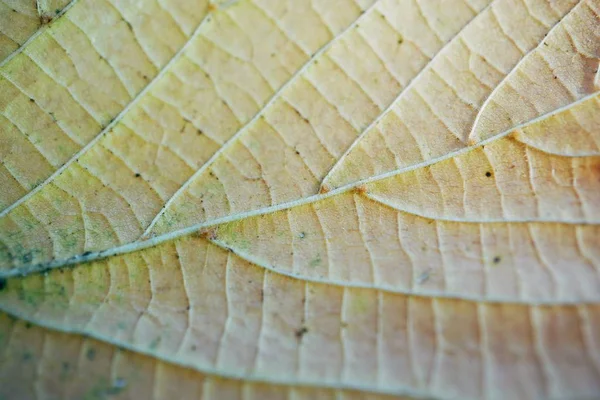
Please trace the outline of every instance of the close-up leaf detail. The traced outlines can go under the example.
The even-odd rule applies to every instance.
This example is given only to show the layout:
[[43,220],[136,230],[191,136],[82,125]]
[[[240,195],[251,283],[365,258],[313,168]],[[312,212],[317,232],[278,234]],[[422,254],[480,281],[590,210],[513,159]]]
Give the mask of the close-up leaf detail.
[[0,395],[0,399],[594,399],[600,397],[600,0],[0,0]]

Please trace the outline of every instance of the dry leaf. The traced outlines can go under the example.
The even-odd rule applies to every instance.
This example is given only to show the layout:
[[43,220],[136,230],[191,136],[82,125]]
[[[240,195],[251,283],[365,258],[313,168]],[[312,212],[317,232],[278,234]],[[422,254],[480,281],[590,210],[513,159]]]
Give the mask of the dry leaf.
[[600,398],[600,0],[119,0],[0,0],[0,311],[0,342],[5,350],[0,366],[0,399],[52,398],[391,399]]

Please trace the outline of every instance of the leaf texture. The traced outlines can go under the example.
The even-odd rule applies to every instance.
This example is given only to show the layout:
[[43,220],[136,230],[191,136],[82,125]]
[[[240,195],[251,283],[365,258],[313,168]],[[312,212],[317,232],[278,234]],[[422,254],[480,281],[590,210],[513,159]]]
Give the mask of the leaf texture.
[[3,0],[0,4],[0,21],[2,22],[0,30],[0,63],[6,63],[7,59],[16,54],[20,48],[24,45],[56,18],[60,17],[73,2],[73,0]]
[[[6,349],[0,365],[0,397],[13,398],[341,398],[532,399],[595,398],[600,396],[600,8],[599,0],[316,0],[280,1],[126,0],[20,1],[0,0],[0,267],[0,341]],[[39,17],[44,10],[55,10],[51,22]]]

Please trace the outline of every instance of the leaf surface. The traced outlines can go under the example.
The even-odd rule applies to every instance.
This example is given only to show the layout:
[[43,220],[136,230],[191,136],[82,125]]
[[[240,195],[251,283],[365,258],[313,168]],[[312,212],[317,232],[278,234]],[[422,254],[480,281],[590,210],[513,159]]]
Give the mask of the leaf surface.
[[[125,398],[462,398],[595,398],[600,392],[600,1],[438,0],[233,1],[171,0],[107,1],[32,2],[38,11],[51,5],[57,14],[49,24],[32,27],[13,19],[0,30],[0,37],[20,38],[0,45],[0,135],[0,340],[7,350],[0,366],[0,397]],[[22,16],[34,15],[29,2],[0,2],[0,22],[9,8]]]

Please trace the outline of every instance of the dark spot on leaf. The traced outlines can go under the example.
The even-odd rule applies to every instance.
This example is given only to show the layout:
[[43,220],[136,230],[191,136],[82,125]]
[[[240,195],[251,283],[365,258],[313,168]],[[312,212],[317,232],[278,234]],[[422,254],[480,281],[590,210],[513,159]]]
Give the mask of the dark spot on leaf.
[[4,291],[2,290],[6,289],[7,285],[7,280],[5,278],[1,278],[0,276],[0,291]]
[[32,326],[33,325],[29,322],[27,322],[26,321],[25,326],[26,329],[30,329]]
[[91,254],[91,251],[87,251],[83,253],[82,256],[83,257],[85,257]]
[[305,327],[303,327],[295,331],[295,335],[297,339],[301,340],[303,336],[307,333],[308,333],[308,329]]
[[43,14],[39,16],[40,23],[41,25],[45,25],[50,23],[53,19],[53,16],[47,14]]
[[96,350],[93,348],[89,348],[86,353],[86,357],[89,361],[93,361],[95,358],[96,354]]
[[496,264],[500,263],[501,259],[501,257],[500,256],[496,256],[493,258],[493,262]]
[[491,177],[492,175],[493,174],[489,171],[488,170],[485,174],[486,177]]
[[137,178],[138,178],[142,175],[139,173],[135,173],[134,177],[135,176]]
[[36,101],[32,98],[30,98],[29,101],[33,103]]

